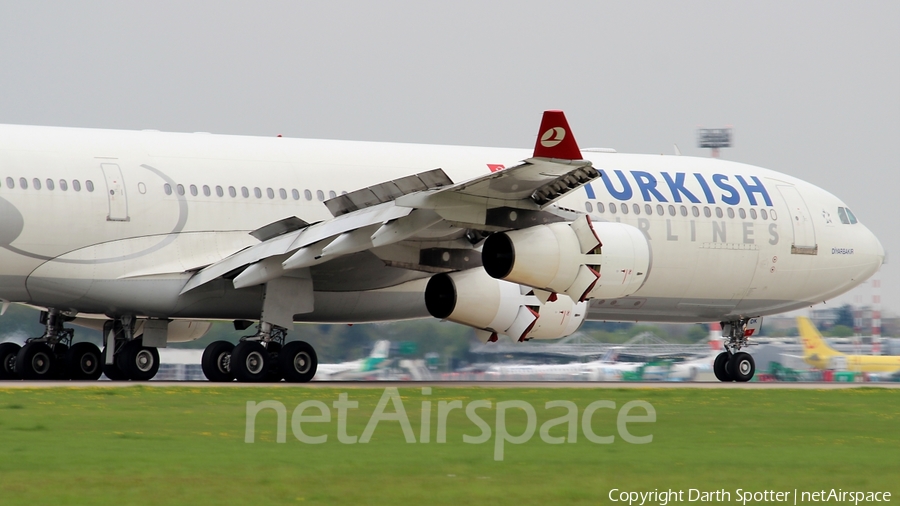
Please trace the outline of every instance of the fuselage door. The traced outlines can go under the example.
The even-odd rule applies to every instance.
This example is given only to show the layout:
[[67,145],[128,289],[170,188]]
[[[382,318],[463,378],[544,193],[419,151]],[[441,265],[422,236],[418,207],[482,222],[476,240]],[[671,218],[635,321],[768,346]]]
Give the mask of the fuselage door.
[[101,166],[105,179],[107,187],[107,194],[109,206],[109,213],[106,221],[129,221],[125,186],[121,170],[118,164],[104,163]]
[[804,200],[797,189],[792,186],[783,186],[779,185],[778,188],[789,209],[793,232],[792,254],[817,254],[817,246],[814,226],[809,212]]

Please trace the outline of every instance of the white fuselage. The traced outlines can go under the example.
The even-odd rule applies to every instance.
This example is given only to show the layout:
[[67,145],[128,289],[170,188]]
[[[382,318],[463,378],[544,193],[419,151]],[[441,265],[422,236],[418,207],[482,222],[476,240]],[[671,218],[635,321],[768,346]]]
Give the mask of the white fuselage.
[[[526,150],[339,141],[16,126],[0,126],[0,299],[85,313],[203,319],[258,319],[262,293],[260,287],[236,290],[227,278],[181,295],[181,290],[194,272],[258,242],[248,232],[294,215],[310,223],[331,218],[323,202],[334,195],[439,167],[457,183],[488,172],[490,164],[510,166],[532,155]],[[617,221],[637,227],[649,240],[652,262],[645,282],[634,294],[618,300],[592,300],[588,319],[720,321],[729,317],[774,314],[829,299],[863,282],[879,268],[885,255],[877,239],[861,223],[842,223],[838,209],[846,207],[837,197],[806,182],[768,170],[732,162],[686,157],[584,152],[604,176],[558,202],[560,206],[587,213],[596,221]],[[421,293],[430,274],[386,266],[374,255],[362,253],[314,268],[315,311],[301,316],[305,321],[352,322],[428,317]]]

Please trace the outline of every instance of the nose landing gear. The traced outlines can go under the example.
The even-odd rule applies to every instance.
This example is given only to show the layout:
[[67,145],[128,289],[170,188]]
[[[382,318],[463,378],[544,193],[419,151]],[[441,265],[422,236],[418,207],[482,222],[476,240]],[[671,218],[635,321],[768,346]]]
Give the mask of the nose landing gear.
[[722,324],[725,351],[718,355],[714,362],[714,374],[719,381],[728,382],[734,381],[739,382],[746,382],[751,380],[755,373],[755,361],[750,354],[739,350],[750,345],[749,338],[761,324],[761,318],[747,318],[723,323]]

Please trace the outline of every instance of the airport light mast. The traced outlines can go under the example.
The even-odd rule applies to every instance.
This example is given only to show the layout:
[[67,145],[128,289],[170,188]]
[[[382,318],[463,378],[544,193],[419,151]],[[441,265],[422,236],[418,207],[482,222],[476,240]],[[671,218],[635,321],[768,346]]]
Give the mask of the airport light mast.
[[731,147],[732,135],[732,129],[730,128],[723,128],[709,129],[701,128],[697,130],[698,148],[711,148],[711,157],[715,158],[719,158],[719,149]]

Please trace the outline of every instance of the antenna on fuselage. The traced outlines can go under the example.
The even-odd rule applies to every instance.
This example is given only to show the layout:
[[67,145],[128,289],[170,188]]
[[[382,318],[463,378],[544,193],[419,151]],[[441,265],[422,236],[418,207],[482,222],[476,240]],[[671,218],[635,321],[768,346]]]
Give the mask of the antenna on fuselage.
[[711,148],[711,157],[715,158],[719,158],[719,150],[722,148],[727,148],[732,146],[732,127],[708,129],[699,128],[697,132],[698,144],[698,148]]

